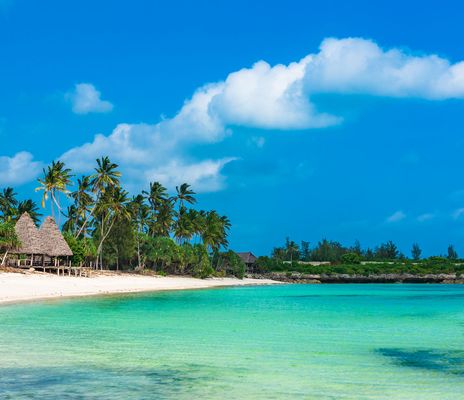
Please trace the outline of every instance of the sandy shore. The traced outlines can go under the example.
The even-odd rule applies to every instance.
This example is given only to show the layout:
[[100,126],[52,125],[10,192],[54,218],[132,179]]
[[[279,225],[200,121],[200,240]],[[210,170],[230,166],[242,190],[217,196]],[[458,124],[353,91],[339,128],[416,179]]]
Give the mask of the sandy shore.
[[140,292],[209,288],[229,286],[262,285],[280,283],[275,281],[263,279],[245,279],[241,280],[232,278],[214,278],[202,280],[190,277],[178,277],[144,276],[129,274],[96,276],[88,278],[71,277],[48,274],[28,273],[24,274],[18,273],[0,272],[0,304],[3,304],[54,298]]

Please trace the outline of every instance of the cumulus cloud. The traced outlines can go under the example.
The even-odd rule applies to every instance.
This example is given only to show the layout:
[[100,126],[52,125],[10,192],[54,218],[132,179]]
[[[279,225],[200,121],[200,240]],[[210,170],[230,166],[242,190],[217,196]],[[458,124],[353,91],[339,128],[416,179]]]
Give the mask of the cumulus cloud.
[[264,61],[257,62],[251,69],[244,69],[230,74],[222,85],[221,90],[211,101],[211,112],[217,115],[225,125],[239,125],[251,127],[270,129],[301,129],[325,127],[339,123],[341,118],[324,113],[319,113],[311,102],[303,84],[306,66],[312,57],[307,57],[298,62],[291,63],[287,66],[283,65],[277,65],[272,67]]
[[329,38],[322,42],[319,53],[315,54],[307,65],[305,76],[307,90],[311,92],[364,94],[378,96],[403,97],[418,97],[428,99],[437,99],[460,98],[464,97],[464,61],[453,64],[449,61],[436,55],[414,55],[409,52],[396,48],[385,50],[372,41],[360,38],[353,38],[339,39]]
[[[333,115],[316,106],[314,98],[318,94],[360,94],[376,96],[425,98],[434,101],[452,98],[464,98],[464,62],[453,63],[436,55],[420,55],[398,48],[384,49],[371,40],[360,38],[328,38],[322,42],[318,51],[286,65],[280,64],[272,65],[262,60],[249,67],[231,73],[222,81],[202,86],[183,105],[174,117],[161,120],[158,124],[120,124],[108,135],[98,134],[89,142],[65,152],[61,158],[77,171],[88,172],[92,170],[96,158],[106,154],[122,165],[127,179],[146,184],[147,180],[158,179],[172,185],[189,179],[204,190],[217,190],[224,186],[223,167],[235,158],[227,154],[216,157],[209,156],[204,159],[196,159],[192,156],[197,148],[224,140],[235,126],[243,126],[252,128],[281,130],[322,128],[341,124],[344,120],[338,115]],[[75,113],[106,112],[112,109],[112,104],[101,99],[101,94],[90,83],[79,83],[67,97],[71,102]],[[388,218],[390,223],[406,218],[403,212],[399,211]],[[258,140],[251,139],[259,148],[266,140],[260,135]]]
[[155,179],[159,180],[164,184],[171,187],[186,181],[195,186],[196,190],[209,191],[219,190],[223,186],[224,180],[220,173],[222,167],[234,159],[229,157],[220,158],[215,160],[189,160],[187,149],[194,145],[198,146],[222,140],[229,132],[217,117],[209,113],[208,107],[212,99],[220,90],[221,84],[203,86],[184,105],[174,118],[163,120],[157,124],[119,124],[110,135],[96,135],[93,141],[67,151],[60,158],[76,171],[81,172],[86,172],[92,169],[95,163],[95,159],[103,155],[107,155],[122,165],[127,180],[132,182],[140,187]]
[[401,211],[397,211],[391,215],[386,219],[386,222],[391,223],[393,223],[401,221],[405,219],[406,218],[406,214],[403,211],[399,210]]
[[80,83],[75,85],[74,90],[66,94],[66,99],[72,103],[72,111],[77,114],[100,113],[110,112],[113,108],[113,104],[107,101],[101,99],[101,94],[95,87],[95,86],[89,83]]
[[19,185],[30,181],[37,177],[42,167],[42,162],[34,161],[32,153],[22,151],[24,152],[19,152],[12,157],[4,156],[0,156],[0,185]]

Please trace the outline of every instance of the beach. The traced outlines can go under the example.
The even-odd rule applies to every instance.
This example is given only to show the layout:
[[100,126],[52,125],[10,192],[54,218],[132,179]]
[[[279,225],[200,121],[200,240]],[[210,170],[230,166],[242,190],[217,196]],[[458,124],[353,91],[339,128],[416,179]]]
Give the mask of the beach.
[[87,278],[79,277],[59,276],[51,274],[44,274],[35,272],[25,273],[0,272],[0,304],[66,297],[74,297],[156,291],[213,288],[217,287],[276,284],[280,282],[264,279],[252,279],[220,278],[199,279],[185,276],[146,276],[134,274],[100,274]]

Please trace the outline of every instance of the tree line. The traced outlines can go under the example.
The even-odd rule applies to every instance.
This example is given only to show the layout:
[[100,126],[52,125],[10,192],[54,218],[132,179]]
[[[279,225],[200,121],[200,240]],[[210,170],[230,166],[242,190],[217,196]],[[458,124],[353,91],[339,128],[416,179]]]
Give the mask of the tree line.
[[[390,261],[399,261],[408,259],[418,261],[422,259],[422,250],[417,242],[412,244],[410,258],[401,252],[393,241],[387,241],[373,248],[362,248],[360,243],[357,239],[352,246],[343,246],[340,242],[323,239],[311,247],[309,242],[303,240],[300,245],[294,241],[287,238],[283,246],[275,247],[272,251],[271,258],[278,261],[328,261],[332,263],[355,263],[363,261],[381,262]],[[458,255],[453,245],[449,244],[447,254],[439,256],[451,260],[458,260]]]
[[[239,257],[227,249],[231,223],[227,216],[221,215],[216,210],[199,210],[192,207],[197,203],[196,194],[188,183],[183,183],[175,188],[175,193],[170,194],[160,182],[151,182],[146,189],[132,196],[122,187],[119,166],[106,157],[97,159],[93,174],[76,177],[63,161],[55,161],[43,170],[43,174],[38,180],[39,185],[35,190],[42,192],[42,208],[49,207],[51,214],[63,228],[65,238],[73,251],[73,263],[92,266],[99,269],[152,269],[162,273],[185,273],[203,277],[213,274],[232,274],[243,277],[244,266]],[[37,224],[43,216],[34,200],[19,201],[13,188],[4,188],[0,194],[0,250],[13,245],[2,232],[10,230],[18,218],[26,211]]]

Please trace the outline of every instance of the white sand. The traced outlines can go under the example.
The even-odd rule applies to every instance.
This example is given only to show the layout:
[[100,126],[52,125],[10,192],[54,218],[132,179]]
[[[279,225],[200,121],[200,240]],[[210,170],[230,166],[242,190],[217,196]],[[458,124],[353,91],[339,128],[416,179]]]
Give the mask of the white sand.
[[260,279],[213,278],[204,280],[188,277],[178,277],[144,276],[129,274],[96,276],[87,278],[79,277],[58,276],[49,274],[28,273],[24,274],[16,273],[0,272],[0,304],[64,297],[99,295],[121,293],[191,289],[209,288],[225,286],[233,286],[279,284],[275,281]]

